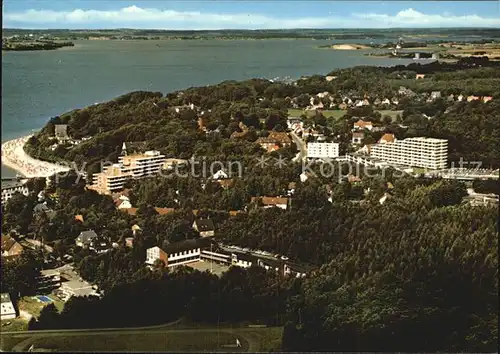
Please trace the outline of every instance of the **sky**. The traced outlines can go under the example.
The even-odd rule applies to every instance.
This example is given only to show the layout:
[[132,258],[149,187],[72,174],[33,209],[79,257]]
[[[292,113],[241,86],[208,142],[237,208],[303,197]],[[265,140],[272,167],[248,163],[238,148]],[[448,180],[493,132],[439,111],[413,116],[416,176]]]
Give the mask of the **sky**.
[[177,1],[157,1],[137,0],[133,1],[107,0],[4,0],[2,10],[3,28],[51,29],[59,28],[72,29],[98,29],[121,28],[189,30],[232,29],[342,28],[382,28],[407,27],[411,28],[468,27],[489,27],[500,28],[500,1],[330,1],[309,1],[291,0],[271,1],[231,0]]

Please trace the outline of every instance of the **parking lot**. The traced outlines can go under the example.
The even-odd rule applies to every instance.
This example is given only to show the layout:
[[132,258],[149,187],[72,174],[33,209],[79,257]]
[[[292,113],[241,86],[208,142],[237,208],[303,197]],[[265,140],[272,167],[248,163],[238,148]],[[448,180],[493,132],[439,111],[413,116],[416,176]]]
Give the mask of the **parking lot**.
[[196,261],[198,262],[194,262],[186,264],[188,266],[203,272],[207,270],[213,274],[219,276],[224,272],[228,270],[229,268],[228,266],[212,262],[200,261]]

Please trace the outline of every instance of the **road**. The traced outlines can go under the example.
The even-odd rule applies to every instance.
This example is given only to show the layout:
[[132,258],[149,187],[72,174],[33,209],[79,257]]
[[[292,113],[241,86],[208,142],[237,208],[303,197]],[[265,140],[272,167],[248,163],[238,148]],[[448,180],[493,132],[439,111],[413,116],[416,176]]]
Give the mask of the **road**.
[[293,132],[290,132],[290,134],[297,147],[299,150],[298,159],[301,160],[305,160],[307,156],[307,147],[305,142],[298,136]]

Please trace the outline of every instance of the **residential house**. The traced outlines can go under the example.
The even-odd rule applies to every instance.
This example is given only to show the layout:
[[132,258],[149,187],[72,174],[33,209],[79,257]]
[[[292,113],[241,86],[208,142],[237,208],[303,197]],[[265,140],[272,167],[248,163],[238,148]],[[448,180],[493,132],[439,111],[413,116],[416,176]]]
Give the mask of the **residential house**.
[[387,200],[388,199],[392,196],[391,195],[387,193],[383,193],[385,194],[379,199],[379,204],[383,205]]
[[467,97],[467,102],[470,102],[476,100],[480,100],[480,98],[481,97],[472,95]]
[[483,103],[486,103],[492,100],[494,98],[491,96],[484,96],[483,99]]
[[457,101],[461,102],[464,98],[464,97],[461,93],[458,97],[457,95]]
[[327,81],[329,82],[337,78],[337,76],[327,76],[325,77],[326,81]]
[[204,132],[208,131],[207,130],[206,126],[207,124],[207,119],[204,117],[199,117],[198,120],[198,129]]
[[125,238],[125,246],[131,248],[133,248],[134,240],[134,238],[132,237],[129,237]]
[[361,182],[361,178],[355,175],[349,174],[347,177],[348,182],[352,184],[356,184]]
[[387,98],[386,98],[382,100],[381,104],[386,105],[390,105],[391,103],[391,101]]
[[430,96],[430,100],[434,100],[440,98],[441,98],[441,92],[439,91],[432,91]]
[[376,98],[374,102],[374,105],[377,106],[378,106],[382,104],[382,100],[380,98]]
[[373,129],[373,125],[371,121],[366,121],[359,119],[361,120],[359,120],[353,124],[353,129],[356,130],[362,130],[366,129],[371,131]]
[[386,133],[380,138],[379,143],[393,143],[396,139],[394,135],[395,134],[390,133]]
[[313,177],[313,174],[312,174],[307,171],[303,172],[299,175],[300,182],[304,183],[311,177]]
[[212,219],[198,219],[194,221],[192,226],[195,231],[199,232],[201,237],[213,237],[215,233],[215,228]]
[[303,127],[303,122],[301,118],[299,117],[289,117],[287,120],[287,128],[291,130],[295,130],[302,129]]
[[16,318],[16,313],[14,305],[11,300],[10,295],[7,293],[1,293],[0,296],[0,318],[2,321]]
[[288,198],[280,197],[269,197],[265,196],[263,197],[252,197],[251,199],[251,203],[259,205],[260,204],[263,208],[267,208],[276,207],[286,210],[288,208],[289,200]]
[[235,180],[233,179],[221,179],[216,181],[223,189],[227,189],[233,186],[235,182]]
[[365,136],[364,132],[362,131],[356,131],[352,133],[352,144],[361,144]]
[[262,137],[258,138],[256,142],[264,149],[268,152],[276,151],[282,147],[286,147],[290,146],[292,142],[287,133],[285,132],[277,132],[271,131],[267,137]]
[[80,215],[75,215],[75,221],[78,221],[82,223],[84,222],[84,218],[83,215],[79,214]]
[[415,80],[416,78],[416,80],[420,79],[424,79],[425,78],[425,74],[416,74]]
[[92,240],[96,239],[99,236],[92,230],[88,230],[80,233],[78,237],[75,239],[75,243],[77,246],[82,247],[89,246]]
[[89,249],[94,251],[98,253],[104,253],[110,250],[110,246],[111,246],[109,242],[106,238],[97,236],[99,237],[92,238],[90,241],[89,245]]
[[221,169],[222,170],[218,170],[217,172],[213,174],[211,178],[214,180],[218,180],[225,179],[229,178],[228,174],[223,170]]
[[113,202],[115,203],[115,204],[118,209],[127,209],[132,208],[132,205],[129,198],[126,196],[121,196]]
[[55,136],[58,140],[59,142],[63,142],[70,139],[70,138],[67,132],[68,125],[64,124],[57,124],[54,126],[55,130]]
[[138,224],[134,224],[131,228],[132,231],[134,236],[140,231],[142,231],[141,227]]
[[296,182],[289,182],[287,188],[286,193],[288,196],[292,196],[294,193],[296,189]]
[[18,257],[23,251],[23,247],[12,237],[8,235],[3,235],[2,233],[1,238],[1,255],[2,257],[6,257],[9,259],[13,259]]

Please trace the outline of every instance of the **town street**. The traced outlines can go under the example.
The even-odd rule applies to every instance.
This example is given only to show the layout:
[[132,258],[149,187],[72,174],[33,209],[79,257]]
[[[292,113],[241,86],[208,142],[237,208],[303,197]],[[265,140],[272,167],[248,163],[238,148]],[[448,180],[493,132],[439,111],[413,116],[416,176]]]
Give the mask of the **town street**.
[[307,156],[307,147],[305,142],[298,136],[293,132],[290,132],[290,134],[297,147],[299,151],[298,158],[300,160],[304,160]]

